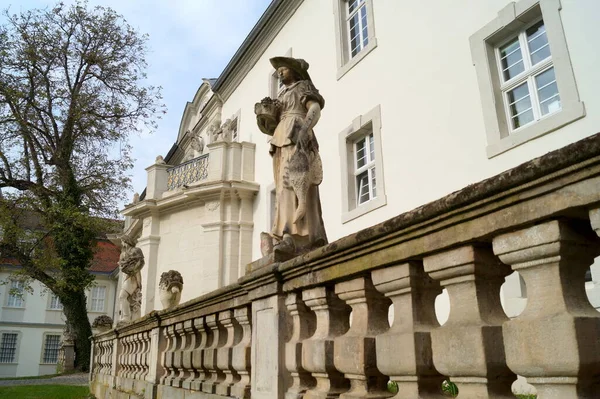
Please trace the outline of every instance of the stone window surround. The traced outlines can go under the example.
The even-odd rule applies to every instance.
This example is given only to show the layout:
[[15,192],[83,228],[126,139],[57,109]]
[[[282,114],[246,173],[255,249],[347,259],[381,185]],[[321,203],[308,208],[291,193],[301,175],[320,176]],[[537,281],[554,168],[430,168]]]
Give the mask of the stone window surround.
[[57,364],[59,359],[57,355],[57,361],[55,362],[44,362],[44,358],[47,344],[47,337],[51,335],[58,336],[59,336],[59,347],[60,349],[60,344],[62,340],[62,333],[54,331],[55,332],[49,331],[43,333],[42,340],[42,347],[40,353],[40,364],[44,365],[53,364]]
[[3,330],[1,331],[0,332],[0,344],[1,346],[2,339],[2,335],[5,334],[15,334],[17,335],[15,348],[15,354],[14,361],[12,362],[0,362],[0,366],[3,365],[18,364],[19,360],[19,351],[21,339],[21,333],[20,331],[10,330]]
[[[388,204],[385,192],[382,149],[381,134],[381,107],[379,104],[365,114],[355,118],[351,124],[339,133],[339,144],[341,163],[342,201],[342,223],[346,223],[367,213]],[[375,167],[377,178],[377,196],[369,201],[361,205],[357,205],[356,196],[356,185],[354,171],[354,142],[370,133],[374,135],[375,151]]]
[[337,70],[336,79],[339,80],[351,69],[357,64],[368,54],[377,47],[377,41],[375,33],[375,26],[373,8],[373,0],[365,0],[367,11],[368,43],[357,55],[351,58],[349,52],[348,30],[346,26],[346,12],[345,8],[348,0],[333,0],[334,6],[335,31]]
[[[556,130],[572,122],[585,116],[584,104],[580,101],[573,70],[569,55],[565,36],[560,16],[561,5],[560,0],[522,0],[516,3],[514,1],[501,10],[496,18],[470,37],[471,52],[478,80],[488,144],[486,150],[489,159],[522,144]],[[504,102],[500,88],[501,83],[495,54],[496,46],[509,37],[517,35],[527,24],[540,17],[544,20],[561,101],[561,110],[545,117],[509,135],[508,121],[505,113]]]

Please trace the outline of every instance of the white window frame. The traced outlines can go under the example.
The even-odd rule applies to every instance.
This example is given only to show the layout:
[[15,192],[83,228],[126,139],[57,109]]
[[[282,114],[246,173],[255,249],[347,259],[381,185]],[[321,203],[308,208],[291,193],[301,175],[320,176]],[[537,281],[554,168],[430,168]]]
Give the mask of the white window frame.
[[[387,198],[385,192],[381,132],[381,107],[378,105],[367,113],[359,116],[353,120],[352,124],[339,133],[339,142],[341,163],[342,201],[342,223],[348,222],[387,204]],[[358,189],[356,176],[366,170],[375,170],[376,176],[376,196],[361,204],[358,203]],[[374,149],[374,161],[356,170],[356,143],[371,134],[373,135]],[[369,183],[371,184],[371,173],[369,173]]]
[[[96,286],[90,288],[89,303],[89,311],[91,312],[100,313],[104,313],[106,308],[106,303],[107,287],[104,285],[96,285]],[[97,297],[99,298],[94,297],[94,292],[96,289],[100,289],[100,288],[104,289],[104,297],[102,298]],[[98,310],[94,308],[94,302],[99,300],[102,299],[102,309]]]
[[[371,155],[371,144],[372,142],[374,147],[374,135],[371,131],[353,141],[353,169],[356,194],[356,202],[355,206],[358,207],[363,205],[377,198],[376,193],[376,188],[373,184],[373,174],[377,175],[376,170],[376,157]],[[362,187],[358,185],[358,177],[366,172],[367,174],[367,179],[368,199],[361,203],[361,192],[360,190]],[[359,142],[364,142],[364,151],[365,165],[358,167],[358,146]],[[374,148],[373,149],[373,155],[374,153]]]
[[[559,110],[551,112],[545,115],[541,115],[540,102],[538,96],[538,89],[534,78],[554,67],[552,55],[534,65],[531,62],[531,55],[529,52],[529,45],[527,41],[526,31],[543,19],[539,18],[524,26],[516,35],[511,36],[503,42],[496,46],[496,59],[499,70],[499,76],[501,76],[501,88],[504,106],[505,115],[507,119],[510,135],[524,129],[543,118],[548,117]],[[533,119],[531,122],[517,128],[512,128],[510,105],[507,93],[523,84],[527,84],[529,94],[532,107]],[[519,47],[522,54],[522,61],[524,65],[524,71],[506,81],[502,76],[502,72],[500,48],[516,38],[519,42]],[[556,95],[560,96],[560,92]]]
[[[579,96],[560,15],[561,7],[560,0],[522,0],[516,3],[511,3],[501,10],[496,18],[476,33],[470,39],[472,56],[478,80],[488,145],[486,149],[488,158],[494,157],[515,147],[556,130],[585,116],[585,107]],[[506,41],[540,20],[544,21],[551,54],[551,63],[553,67],[561,101],[561,109],[512,131],[503,89],[507,89],[501,77],[497,49]],[[536,75],[542,72],[542,67],[550,68],[547,60],[532,68]],[[523,59],[529,56],[523,48]]]
[[59,298],[54,293],[50,292],[48,304],[48,310],[54,310],[61,311],[65,308],[64,307]]
[[[20,332],[16,331],[12,331],[8,330],[10,331],[0,331],[0,365],[13,364],[17,364],[18,362],[19,347],[20,341]],[[15,351],[13,360],[10,362],[5,362],[1,360],[1,356],[2,346],[5,334],[12,334],[16,335],[15,347]]]
[[[337,64],[337,80],[341,79],[345,74],[362,60],[368,54],[377,47],[377,41],[375,33],[375,23],[373,7],[373,0],[361,0],[365,5],[359,5],[355,11],[364,6],[367,14],[367,44],[363,45],[361,39],[361,49],[356,55],[352,56],[351,51],[351,41],[349,27],[349,21],[350,17],[348,7],[348,0],[333,0],[334,4],[334,13],[336,42]],[[362,25],[359,33],[362,35]]]
[[[43,334],[42,343],[42,349],[40,357],[40,364],[54,364],[58,363],[60,347],[62,339],[62,334],[55,332],[47,332]],[[58,346],[56,349],[56,361],[52,362],[46,361],[46,353],[48,342],[48,336],[58,336]]]
[[[7,292],[6,307],[20,309],[25,308],[25,299],[26,293],[24,289],[25,285],[22,281],[15,280],[11,280]],[[16,288],[20,288],[22,295],[21,297],[11,294],[11,290]],[[20,287],[16,286],[20,285]]]

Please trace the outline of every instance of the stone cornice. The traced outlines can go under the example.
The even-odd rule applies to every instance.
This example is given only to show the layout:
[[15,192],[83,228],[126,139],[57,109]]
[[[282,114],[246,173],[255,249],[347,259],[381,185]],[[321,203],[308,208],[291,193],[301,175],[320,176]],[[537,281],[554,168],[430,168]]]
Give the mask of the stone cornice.
[[155,215],[166,211],[170,211],[177,207],[189,204],[190,200],[200,201],[213,200],[220,197],[222,194],[229,195],[237,195],[242,198],[252,195],[259,191],[260,187],[258,183],[245,181],[203,181],[199,183],[191,185],[187,188],[182,188],[164,198],[157,200],[147,200],[141,201],[137,204],[129,206],[122,211],[123,216],[129,216],[133,218],[141,218],[146,217],[152,214]]
[[213,91],[219,95],[222,101],[226,101],[250,70],[254,67],[256,63],[276,36],[302,3],[304,0],[275,0],[269,6],[232,58],[213,86]]

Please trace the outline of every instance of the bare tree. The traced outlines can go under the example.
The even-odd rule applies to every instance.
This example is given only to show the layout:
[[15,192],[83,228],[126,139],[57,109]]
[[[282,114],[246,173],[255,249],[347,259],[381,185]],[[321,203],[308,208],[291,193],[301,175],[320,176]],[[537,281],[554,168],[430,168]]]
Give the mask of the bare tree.
[[[0,242],[0,255],[16,258],[21,266],[20,274],[40,281],[62,301],[68,325],[75,335],[77,368],[84,371],[89,365],[91,328],[87,317],[85,289],[94,281],[88,270],[92,260],[96,239],[106,226],[103,218],[116,216],[116,207],[130,184],[127,172],[132,166],[128,136],[145,128],[154,129],[157,116],[164,112],[159,88],[145,85],[147,38],[127,24],[123,18],[110,8],[89,6],[85,1],[69,6],[60,3],[50,9],[39,9],[13,14],[5,10],[6,23],[0,27],[0,187],[4,192],[0,209],[0,225],[3,233]],[[23,228],[32,216],[36,221],[36,228],[27,232]]]

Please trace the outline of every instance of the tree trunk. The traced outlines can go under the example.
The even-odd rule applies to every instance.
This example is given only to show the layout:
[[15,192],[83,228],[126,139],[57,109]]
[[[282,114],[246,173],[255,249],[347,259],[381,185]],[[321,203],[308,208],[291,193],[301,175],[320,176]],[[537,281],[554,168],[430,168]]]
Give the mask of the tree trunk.
[[91,346],[89,338],[92,334],[91,326],[88,318],[85,293],[80,291],[73,291],[66,294],[63,302],[64,310],[67,320],[67,325],[74,338],[75,360],[75,369],[85,372],[89,371],[90,358],[91,352]]

